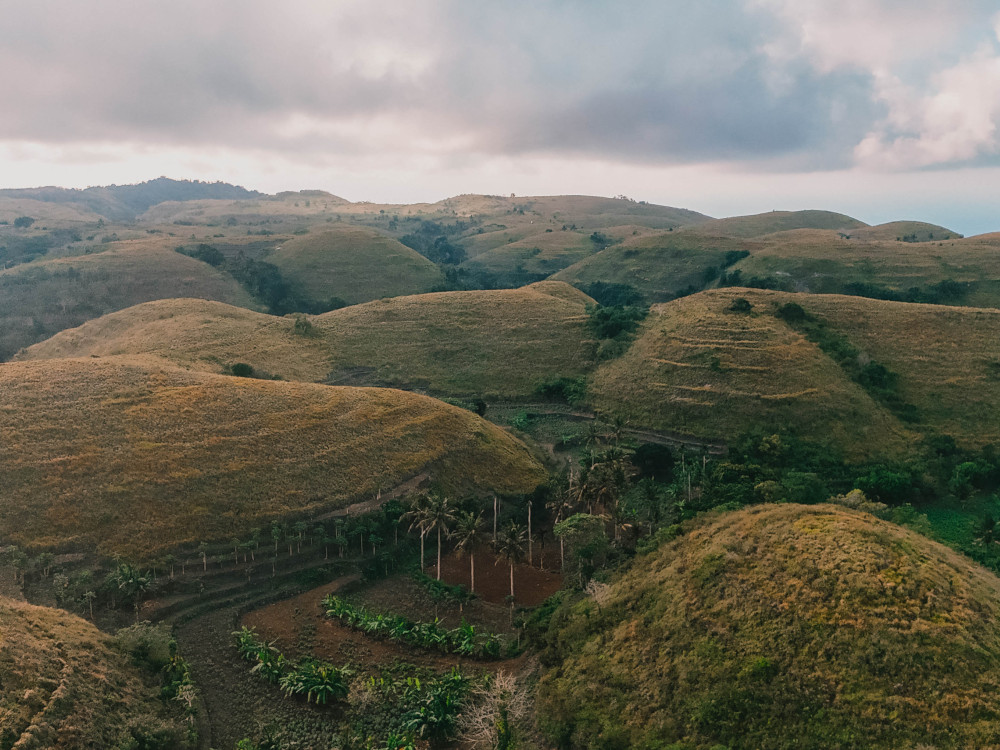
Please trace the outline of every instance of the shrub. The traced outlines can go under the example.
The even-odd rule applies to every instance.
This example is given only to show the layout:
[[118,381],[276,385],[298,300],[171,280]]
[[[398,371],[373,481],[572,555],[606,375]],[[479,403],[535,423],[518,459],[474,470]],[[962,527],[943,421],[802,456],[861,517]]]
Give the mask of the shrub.
[[250,365],[246,363],[235,363],[229,368],[232,375],[238,377],[250,378],[254,377],[254,368]]
[[746,314],[751,312],[752,308],[752,304],[744,298],[740,297],[734,300],[728,309],[730,312]]

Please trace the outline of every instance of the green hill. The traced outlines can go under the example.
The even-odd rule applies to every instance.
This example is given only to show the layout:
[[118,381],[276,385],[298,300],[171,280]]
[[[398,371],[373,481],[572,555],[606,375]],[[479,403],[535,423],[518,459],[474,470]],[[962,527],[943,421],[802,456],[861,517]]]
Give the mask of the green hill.
[[544,282],[514,290],[451,292],[393,298],[345,308],[311,318],[312,330],[308,335],[296,335],[293,318],[280,318],[212,302],[188,299],[153,302],[115,313],[62,333],[25,351],[20,359],[49,359],[126,354],[155,354],[183,367],[219,374],[235,363],[248,363],[258,371],[291,380],[358,385],[394,385],[425,389],[439,395],[531,398],[538,383],[558,376],[576,377],[591,369],[594,346],[586,329],[586,307],[594,301],[566,283]]
[[994,748],[1000,735],[1000,580],[962,556],[915,533],[855,511],[835,506],[771,505],[700,517],[676,540],[639,559],[598,598],[567,605],[553,617],[547,661],[553,665],[539,687],[539,717],[548,737],[560,748],[752,748],[763,750],[826,748]]
[[444,276],[432,262],[395,240],[363,227],[343,227],[298,237],[284,243],[266,259],[277,266],[283,277],[302,291],[311,300],[322,302],[335,298],[354,304],[380,298],[427,292],[444,283]]
[[544,471],[520,442],[472,413],[423,396],[387,389],[350,388],[259,380],[184,371],[156,359],[88,358],[10,363],[0,366],[0,429],[4,442],[4,480],[0,487],[0,527],[6,540],[34,548],[95,547],[104,554],[120,553],[132,559],[148,558],[184,543],[228,539],[281,516],[329,511],[426,472],[443,487],[454,492],[527,492],[544,479]]
[[856,228],[849,231],[850,239],[889,241],[926,242],[962,238],[961,234],[942,226],[918,221],[895,221],[869,227]]
[[774,211],[753,215],[730,217],[700,223],[691,230],[716,235],[724,235],[734,237],[753,238],[784,231],[800,229],[850,230],[867,227],[865,223],[846,215],[822,210],[802,210],[798,211]]
[[[589,398],[598,409],[630,419],[635,426],[678,431],[704,438],[724,440],[755,427],[786,431],[834,447],[855,461],[903,454],[914,435],[848,376],[838,364],[813,343],[773,314],[778,303],[792,299],[804,305],[814,299],[805,295],[786,295],[736,289],[705,292],[653,307],[635,342],[623,356],[602,365],[590,379]],[[737,297],[748,299],[754,307],[749,314],[729,310]],[[844,308],[878,302],[838,296],[834,302]],[[882,351],[874,348],[871,353],[881,360]]]
[[117,248],[94,254],[25,263],[0,272],[0,296],[5,301],[0,310],[0,360],[8,359],[20,349],[47,338],[55,333],[116,310],[150,300],[178,297],[195,297],[220,300],[235,305],[255,307],[254,300],[230,276],[206,264],[168,249],[161,240],[146,242],[121,243]]
[[[658,429],[675,429],[708,438],[724,438],[762,424],[838,447],[848,458],[861,459],[899,455],[918,434],[946,433],[965,447],[980,447],[1000,440],[1000,311],[887,301],[848,296],[795,294],[738,288],[708,291],[654,307],[627,354],[600,367],[590,380],[590,399],[598,408],[630,418],[635,424]],[[774,312],[780,305],[794,303],[823,324],[831,346],[850,352],[846,367]],[[858,376],[874,361],[865,378],[877,374],[888,382],[862,387]],[[744,297],[753,307],[749,314],[731,311],[735,299]]]
[[154,732],[162,732],[162,741],[179,750],[187,746],[187,734],[180,711],[171,717],[158,697],[159,685],[147,685],[128,656],[113,648],[113,639],[82,619],[61,610],[45,608],[0,598],[0,746],[7,748],[55,748],[66,749],[138,747],[136,735],[150,742]]
[[691,231],[677,231],[627,239],[624,243],[607,248],[553,275],[553,279],[567,282],[583,288],[594,282],[625,284],[633,286],[652,302],[666,301],[683,292],[698,290],[718,277],[721,268],[726,267],[748,251],[758,248],[759,243],[736,238]]

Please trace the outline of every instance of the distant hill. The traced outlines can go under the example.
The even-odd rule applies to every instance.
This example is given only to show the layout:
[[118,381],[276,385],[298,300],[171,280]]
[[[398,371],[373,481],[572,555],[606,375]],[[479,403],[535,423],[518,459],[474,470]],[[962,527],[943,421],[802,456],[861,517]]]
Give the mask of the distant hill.
[[983,748],[995,746],[1000,727],[1000,580],[959,554],[920,535],[859,512],[836,506],[764,505],[698,518],[675,540],[640,558],[604,592],[566,605],[553,616],[545,662],[553,665],[539,684],[539,723],[553,745],[584,750],[613,747],[749,747],[761,749],[855,747],[889,750],[906,747]]
[[146,685],[130,656],[115,649],[112,638],[90,623],[63,610],[40,607],[0,598],[0,628],[3,650],[0,660],[3,677],[0,687],[0,742],[4,748],[116,748],[137,746],[134,735],[149,737],[155,729],[164,734],[161,740],[180,750],[187,747],[184,721],[170,716],[159,699],[159,686]]
[[849,238],[873,241],[888,241],[927,242],[963,238],[961,234],[942,226],[918,221],[895,221],[869,227],[856,228],[849,231]]
[[4,481],[0,486],[0,525],[7,540],[34,548],[96,547],[103,554],[146,560],[181,544],[228,539],[277,518],[334,509],[392,487],[420,473],[429,473],[447,492],[530,492],[546,475],[521,442],[468,411],[422,396],[390,389],[365,389],[258,380],[184,371],[156,359],[88,358],[4,364],[0,368],[0,432],[4,437]]
[[168,249],[161,240],[118,244],[103,252],[24,264],[0,272],[0,361],[10,358],[20,349],[56,333],[107,313],[149,300],[176,297],[200,297],[248,307],[257,306],[249,294],[227,274],[208,265]]
[[547,281],[517,290],[451,292],[395,298],[346,308],[312,318],[312,333],[295,336],[292,318],[279,318],[212,302],[188,299],[153,302],[114,313],[58,335],[25,351],[23,359],[42,359],[129,354],[155,354],[182,366],[209,372],[220,372],[234,363],[245,362],[260,371],[292,380],[323,381],[355,385],[390,384],[421,388],[439,395],[532,397],[538,383],[556,377],[578,377],[592,367],[593,345],[585,328],[586,306],[594,301],[567,284]]
[[848,230],[867,227],[865,223],[846,215],[822,210],[802,210],[800,211],[774,211],[766,213],[717,219],[700,223],[692,230],[715,235],[724,235],[734,237],[752,238],[783,231],[798,229]]
[[156,179],[132,185],[115,185],[82,189],[71,189],[51,187],[0,190],[0,199],[27,199],[44,202],[75,205],[79,208],[116,221],[131,220],[152,206],[167,201],[183,201],[201,199],[234,199],[261,196],[258,192],[221,182],[211,183],[186,180],[177,180],[161,177]]
[[[1000,442],[1000,311],[895,302],[844,296],[795,294],[736,288],[705,292],[654,307],[627,354],[600,367],[590,380],[590,398],[598,407],[631,419],[634,424],[661,429],[675,429],[708,438],[722,438],[760,425],[786,430],[828,445],[854,460],[901,455],[918,434],[946,433],[968,448]],[[792,325],[775,314],[779,306],[794,303],[824,324],[832,345],[857,352],[847,369]],[[856,378],[871,361],[889,371],[868,370],[878,383],[865,388]],[[730,310],[739,297],[753,305],[749,314]],[[876,390],[884,385],[899,399],[896,407]]]
[[364,227],[341,227],[309,234],[287,241],[266,259],[277,266],[283,277],[302,291],[307,298],[317,302],[325,302],[333,298],[352,304],[388,297],[427,292],[445,283],[444,275],[431,261],[396,240]]

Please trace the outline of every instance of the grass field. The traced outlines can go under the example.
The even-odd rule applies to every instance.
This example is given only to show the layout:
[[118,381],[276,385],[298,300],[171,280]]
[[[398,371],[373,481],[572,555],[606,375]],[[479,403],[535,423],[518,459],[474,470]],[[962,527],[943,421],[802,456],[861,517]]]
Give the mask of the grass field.
[[[775,296],[742,289],[706,292],[655,306],[640,330],[640,335],[624,356],[601,366],[590,380],[590,400],[598,409],[629,419],[633,426],[677,431],[704,438],[727,438],[758,426],[797,433],[802,437],[835,447],[851,460],[900,455],[914,436],[845,375],[842,369],[816,346],[773,315]],[[754,307],[748,315],[728,310],[737,296],[750,300]],[[851,304],[852,298],[842,298],[843,304]]]
[[7,540],[37,548],[95,547],[101,552],[143,560],[182,544],[231,538],[273,519],[337,508],[426,471],[448,492],[527,492],[544,479],[544,471],[520,442],[472,413],[423,396],[387,389],[361,389],[247,379],[183,371],[156,360],[88,358],[14,363],[0,366],[0,434],[3,440],[3,483],[0,487],[0,525]]
[[108,313],[150,300],[178,297],[195,297],[220,300],[234,305],[255,307],[253,299],[228,275],[206,264],[175,252],[158,243],[131,243],[124,247],[94,254],[29,263],[0,271],[0,294],[4,301],[0,314],[0,360],[8,359],[20,349],[47,338],[55,333]]
[[278,267],[283,277],[298,288],[311,300],[322,303],[335,297],[352,304],[388,297],[427,292],[444,283],[444,276],[433,263],[396,240],[364,227],[341,227],[321,231],[287,241],[266,259]]
[[881,748],[922,747],[949,748],[993,747],[1000,730],[1000,580],[954,551],[910,531],[838,506],[765,505],[697,518],[680,538],[641,558],[596,601],[587,598],[556,613],[548,658],[559,661],[542,680],[539,696],[543,727],[560,748],[626,747]]
[[89,623],[64,611],[35,606],[0,598],[0,746],[7,748],[115,748],[130,740],[130,729],[139,728],[149,731],[174,725],[174,735],[183,741],[186,733],[179,719],[168,717],[158,697],[159,686],[147,686],[127,655],[113,649],[111,638]]
[[438,395],[531,398],[538,383],[557,376],[576,377],[591,369],[594,346],[585,327],[586,308],[593,300],[565,283],[545,282],[514,290],[439,293],[382,300],[338,310],[313,318],[310,335],[295,335],[293,318],[280,318],[218,303],[190,299],[157,301],[115,313],[62,333],[25,351],[21,359],[50,359],[127,354],[154,354],[188,368],[219,374],[235,363],[248,363],[258,371],[291,380],[359,385],[393,384],[423,389]]

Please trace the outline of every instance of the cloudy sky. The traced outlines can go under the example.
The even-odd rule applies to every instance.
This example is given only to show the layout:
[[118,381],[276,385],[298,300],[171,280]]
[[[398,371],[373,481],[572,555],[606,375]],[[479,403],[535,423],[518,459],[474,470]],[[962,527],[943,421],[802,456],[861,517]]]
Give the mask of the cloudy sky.
[[349,199],[388,202],[434,201],[461,192],[618,194],[725,216],[784,208],[829,208],[873,222],[919,217],[969,234],[1000,229],[1000,0],[509,0],[489,3],[470,0],[0,0],[0,187],[131,183],[162,175],[234,182],[266,191],[320,187]]

